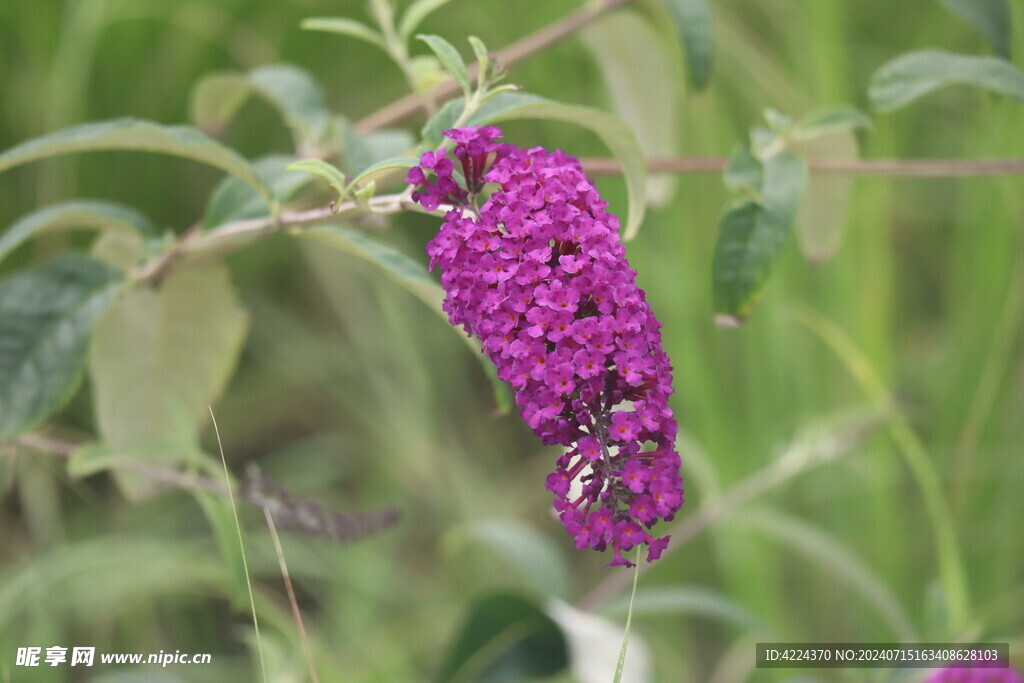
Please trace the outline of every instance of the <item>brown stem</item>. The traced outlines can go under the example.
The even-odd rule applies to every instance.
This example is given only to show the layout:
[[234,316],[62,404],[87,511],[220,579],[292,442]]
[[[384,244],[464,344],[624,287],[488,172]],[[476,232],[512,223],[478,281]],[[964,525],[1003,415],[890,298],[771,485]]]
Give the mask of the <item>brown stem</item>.
[[[991,176],[1024,174],[1024,158],[984,159],[866,159],[844,158],[819,158],[807,160],[808,166],[811,170],[820,172],[855,175],[926,178]],[[650,173],[675,174],[716,173],[723,171],[729,160],[724,157],[681,157],[677,158],[655,158],[647,160],[647,168]],[[622,173],[617,160],[609,158],[588,158],[581,160],[584,170],[590,175],[616,175]]]
[[[571,14],[533,33],[498,51],[495,56],[496,62],[504,67],[509,67],[536,53],[540,52],[565,39],[598,17],[628,3],[633,0],[606,0],[596,7],[587,7]],[[355,126],[357,132],[363,134],[398,123],[423,109],[423,96],[416,94],[410,94],[387,105],[358,121]],[[436,86],[428,96],[436,102],[455,95],[460,89],[455,80],[449,77]],[[478,72],[478,64],[474,63],[469,68],[470,80],[475,79]]]

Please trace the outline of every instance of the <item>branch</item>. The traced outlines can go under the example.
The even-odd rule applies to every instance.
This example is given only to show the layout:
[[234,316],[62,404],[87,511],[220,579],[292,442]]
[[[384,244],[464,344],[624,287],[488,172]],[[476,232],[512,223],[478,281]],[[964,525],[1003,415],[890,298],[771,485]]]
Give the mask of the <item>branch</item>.
[[[495,61],[503,67],[509,67],[560,42],[602,15],[627,4],[633,0],[605,0],[595,7],[590,6],[568,15],[562,19],[543,28],[498,51],[495,55]],[[415,114],[423,108],[423,98],[417,94],[410,94],[387,105],[358,121],[354,126],[358,134],[365,134],[398,123]],[[449,77],[437,85],[428,97],[434,101],[441,101],[458,93],[459,87],[455,80]],[[478,73],[478,62],[469,66],[470,79],[475,79]]]
[[[986,159],[893,159],[813,158],[807,160],[808,167],[814,171],[839,174],[873,176],[934,178],[944,178],[1013,175],[1024,175],[1024,158]],[[682,157],[678,158],[655,158],[647,160],[647,168],[650,173],[673,174],[719,173],[728,165],[728,157]],[[610,158],[589,158],[581,160],[584,170],[590,175],[616,175],[621,173],[618,161]]]

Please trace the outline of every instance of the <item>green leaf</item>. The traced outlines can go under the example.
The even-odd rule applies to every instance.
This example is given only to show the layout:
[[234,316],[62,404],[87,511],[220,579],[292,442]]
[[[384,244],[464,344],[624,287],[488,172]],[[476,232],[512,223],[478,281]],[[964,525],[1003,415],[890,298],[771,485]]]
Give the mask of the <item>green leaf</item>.
[[858,128],[869,128],[871,124],[871,119],[857,108],[850,106],[835,107],[817,110],[800,119],[793,133],[793,139],[798,140],[808,140],[835,133],[847,131]]
[[[646,157],[671,157],[679,153],[678,134],[684,85],[684,76],[673,23],[662,4],[658,2],[646,5],[648,13],[624,12],[610,13],[592,23],[581,34],[584,43],[599,66],[607,92],[609,108],[633,130]],[[645,200],[653,206],[666,205],[670,200],[679,180],[670,174],[648,179]]]
[[324,31],[349,36],[369,43],[378,47],[386,52],[388,51],[387,45],[382,35],[365,24],[351,19],[345,18],[316,17],[303,20],[300,25],[302,29]]
[[21,244],[35,235],[46,232],[70,229],[114,230],[136,234],[146,239],[157,237],[157,230],[147,217],[131,207],[113,201],[82,199],[58,203],[38,209],[22,217],[0,234],[0,261]]
[[486,546],[503,558],[512,567],[517,568],[540,594],[565,599],[568,595],[569,571],[566,559],[559,546],[527,524],[512,519],[481,519],[467,525],[464,531],[466,538]]
[[510,593],[496,593],[477,600],[472,606],[443,664],[438,679],[445,681],[508,681],[555,675],[567,667],[569,660],[565,637],[557,624],[535,604],[518,595]]
[[669,0],[668,5],[674,16],[686,53],[691,85],[698,90],[702,89],[707,85],[713,65],[714,51],[713,18],[709,0]]
[[728,190],[735,192],[745,192],[759,196],[763,181],[763,166],[761,161],[751,153],[747,147],[739,146],[734,151],[724,172],[724,182]]
[[478,61],[482,63],[488,59],[488,51],[485,44],[477,37],[472,35],[467,37],[467,39],[471,46]]
[[415,37],[427,44],[435,54],[440,62],[458,83],[468,98],[472,90],[465,62],[455,47],[441,36],[435,35],[421,35]]
[[793,122],[791,118],[785,114],[773,108],[766,108],[763,112],[764,118],[771,132],[776,135],[784,135],[788,133],[793,126]]
[[351,181],[350,186],[354,186],[374,174],[387,169],[410,168],[419,164],[419,159],[415,157],[395,157],[397,158],[386,159],[379,162],[375,163],[364,169]]
[[735,325],[748,317],[765,284],[776,259],[788,239],[794,219],[807,184],[807,169],[803,159],[789,152],[782,152],[763,161],[763,176],[760,201],[750,201],[728,210],[722,219],[712,265],[713,290],[718,323],[722,325]]
[[406,155],[415,148],[416,141],[412,135],[407,131],[399,129],[387,129],[376,131],[363,135],[357,134],[352,126],[348,126],[345,133],[345,147],[344,152],[347,172],[352,175],[357,175],[375,163],[385,160]]
[[246,567],[230,500],[223,496],[198,491],[193,494],[207,519],[216,540],[222,559],[227,571],[227,592],[232,606],[239,611],[249,609],[249,584]]
[[939,50],[924,50],[904,54],[885,64],[872,75],[869,85],[869,97],[877,110],[890,112],[940,88],[956,84],[973,85],[1007,96],[1024,103],[1024,74],[1011,63],[999,57],[954,54]]
[[303,171],[312,174],[325,180],[342,196],[345,194],[348,184],[345,174],[339,169],[331,164],[319,159],[305,159],[291,163],[286,170],[293,171]]
[[[228,222],[270,215],[271,209],[261,195],[253,191],[251,187],[235,178],[227,177],[217,186],[208,204],[204,218],[204,227],[208,229]],[[301,189],[309,184],[312,179],[308,174],[295,170],[289,170],[289,165],[294,161],[294,157],[272,155],[253,162],[254,172],[270,190],[275,203],[282,204],[292,199]]]
[[[851,174],[829,173],[816,173],[809,177],[807,190],[795,221],[799,245],[805,258],[811,263],[822,263],[832,258],[841,245],[849,214],[849,207],[855,179]],[[793,144],[792,150],[809,160],[817,158],[846,159],[856,159],[859,155],[857,141],[850,129],[835,131],[826,135],[798,141]]]
[[190,126],[167,126],[147,121],[128,118],[89,123],[69,128],[24,142],[0,154],[0,172],[28,162],[71,153],[106,150],[129,150],[162,153],[191,159],[220,169],[241,178],[269,200],[270,193],[256,175],[246,159]]
[[81,379],[91,331],[97,319],[112,302],[123,281],[120,271],[81,255],[66,255],[44,265],[19,272],[0,281],[0,442],[34,428],[64,405],[70,398]]
[[[368,237],[362,233],[338,225],[327,225],[306,229],[294,234],[320,241],[365,260],[380,268],[398,283],[422,301],[448,324],[448,316],[442,308],[444,291],[430,276],[422,265],[403,253]],[[452,327],[472,350],[479,361],[492,385],[497,405],[504,414],[511,410],[511,400],[508,387],[498,377],[493,364],[481,351],[479,343],[464,333],[460,328]]]
[[397,31],[398,35],[406,42],[419,25],[427,16],[446,4],[451,0],[415,0],[404,13],[398,24]]
[[[628,240],[636,235],[644,217],[647,174],[644,156],[634,133],[622,120],[608,113],[589,107],[563,104],[537,96],[524,93],[509,92],[500,94],[485,102],[471,118],[467,125],[483,125],[518,119],[544,119],[576,124],[593,132],[604,142],[619,162],[626,184],[629,201],[628,217],[623,232],[623,239]],[[464,101],[460,98],[448,102],[423,128],[424,145],[436,147],[441,143],[443,131],[451,128],[462,109]]]
[[[231,375],[240,352],[247,325],[246,315],[239,307],[224,264],[206,263],[174,270],[158,288],[136,288],[120,299],[99,322],[94,333],[89,365],[98,430],[104,444],[117,455],[134,460],[156,460],[168,466],[190,460],[197,450],[199,424],[208,418],[208,407],[221,394]],[[124,474],[117,479],[129,497],[138,497],[154,489],[151,481]]]
[[1011,17],[1009,7],[1006,0],[940,0],[941,4],[974,26],[986,36],[995,52],[1007,60],[1011,59]]
[[192,119],[201,129],[217,133],[223,130],[249,96],[256,93],[281,113],[285,124],[292,132],[297,150],[301,153],[324,143],[331,133],[331,116],[326,106],[324,94],[315,79],[305,70],[294,65],[282,63],[260,67],[247,73],[217,73],[204,78],[193,91],[190,106]]

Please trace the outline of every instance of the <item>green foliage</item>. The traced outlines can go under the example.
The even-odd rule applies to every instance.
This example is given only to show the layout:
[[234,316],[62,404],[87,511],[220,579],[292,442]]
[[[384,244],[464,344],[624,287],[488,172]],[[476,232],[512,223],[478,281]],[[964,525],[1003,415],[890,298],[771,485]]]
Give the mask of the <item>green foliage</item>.
[[[272,210],[262,195],[258,193],[248,184],[235,177],[227,177],[218,184],[209,200],[203,220],[204,227],[208,229],[231,222],[270,215]],[[275,207],[290,201],[305,187],[311,182],[311,176],[291,169],[294,158],[280,155],[271,155],[253,162],[253,169],[255,173],[269,190]]]
[[456,81],[462,90],[464,95],[468,98],[472,90],[465,63],[457,49],[442,37],[435,35],[417,35],[418,39],[426,43],[435,54],[440,62]]
[[995,52],[1007,60],[1011,59],[1011,21],[1010,10],[1006,0],[940,0],[941,4],[976,27],[987,38]]
[[189,126],[167,126],[151,122],[127,118],[103,122],[83,124],[24,142],[0,154],[0,172],[33,161],[73,153],[106,150],[129,150],[162,153],[186,158],[213,166],[241,178],[269,200],[269,191],[258,178],[247,161],[237,153],[211,139],[199,131]]
[[[180,268],[155,287],[136,288],[122,296],[97,325],[93,336],[89,365],[99,435],[108,448],[121,456],[142,462],[176,465],[195,457],[198,450],[198,427],[208,416],[208,407],[223,391],[236,364],[247,327],[247,317],[239,307],[225,267],[217,262]],[[118,478],[126,493],[136,498],[154,490],[152,480],[126,475]]]
[[34,428],[66,403],[82,378],[90,331],[98,318],[113,300],[122,283],[121,272],[94,260],[78,255],[66,255],[39,267],[24,270],[0,281],[0,422],[0,441]]
[[102,200],[82,200],[62,202],[38,209],[24,216],[7,228],[0,236],[0,261],[20,245],[35,236],[71,229],[114,230],[135,234],[144,239],[156,239],[157,231],[149,218],[132,208],[119,203]]
[[318,17],[303,20],[300,26],[304,29],[329,32],[357,39],[378,47],[386,51],[387,47],[383,37],[379,32],[360,22],[346,18],[338,18]]
[[1024,103],[1024,74],[1011,63],[998,57],[953,54],[940,50],[922,50],[901,55],[879,68],[871,78],[869,94],[872,104],[878,111],[889,111],[900,108],[938,89],[956,84],[971,85],[990,90]]
[[714,44],[713,19],[710,0],[666,0],[674,18],[686,52],[690,81],[695,89],[700,90],[706,87],[710,78],[714,57]]
[[499,593],[480,598],[473,603],[439,673],[438,681],[484,681],[523,680],[557,674],[568,665],[567,644],[559,626],[535,604],[517,594]]
[[809,140],[828,135],[860,128],[868,128],[872,125],[870,118],[858,109],[851,106],[841,106],[832,108],[823,109],[812,112],[798,121],[793,132],[793,138],[798,141]]
[[725,174],[726,184],[732,189],[742,190],[752,196],[740,205],[728,209],[722,218],[712,266],[713,291],[718,325],[737,325],[749,316],[766,282],[776,260],[788,240],[795,216],[807,184],[807,172],[804,160],[789,152],[779,152],[765,159],[756,159],[746,148],[740,148],[732,157]]

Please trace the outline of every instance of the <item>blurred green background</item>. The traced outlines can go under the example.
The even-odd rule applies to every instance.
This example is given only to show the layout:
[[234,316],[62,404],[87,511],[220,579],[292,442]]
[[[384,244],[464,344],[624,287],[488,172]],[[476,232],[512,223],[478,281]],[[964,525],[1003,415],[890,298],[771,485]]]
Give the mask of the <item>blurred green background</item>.
[[[806,245],[846,228],[834,259],[809,264],[791,242],[751,320],[739,330],[714,327],[709,270],[719,216],[729,197],[718,174],[655,181],[653,207],[627,254],[663,326],[665,348],[674,362],[687,500],[680,517],[693,533],[641,578],[630,653],[653,681],[920,680],[914,672],[754,670],[754,643],[761,641],[1009,641],[1018,655],[1024,645],[1024,333],[1024,178],[914,179],[814,175],[800,229]],[[616,570],[599,568],[608,558],[575,550],[551,511],[543,480],[557,454],[540,446],[516,414],[499,416],[481,367],[443,322],[379,271],[354,258],[279,235],[226,259],[250,325],[240,364],[216,410],[228,464],[237,473],[250,461],[291,492],[340,510],[402,509],[401,523],[380,535],[347,545],[287,533],[282,540],[321,681],[420,681],[434,678],[474,601],[498,590],[575,605]],[[259,676],[248,604],[233,601],[232,574],[193,495],[174,491],[136,503],[125,500],[106,474],[70,479],[64,459],[8,445],[0,451],[0,681],[122,680],[251,681]],[[172,124],[189,120],[189,89],[210,71],[291,61],[317,75],[332,109],[356,121],[406,92],[400,72],[384,55],[347,38],[299,30],[301,19],[322,14],[368,18],[362,2],[317,0],[52,0],[0,3],[0,149],[65,126],[126,115]],[[717,56],[710,87],[688,94],[678,44],[608,39],[637,29],[623,11],[509,70],[509,82],[561,101],[614,109],[630,117],[655,156],[727,156],[767,106],[797,116],[823,105],[851,103],[867,110],[865,87],[872,71],[904,51],[934,46],[965,54],[986,52],[984,38],[934,1],[719,0],[714,3]],[[107,198],[134,206],[178,234],[200,218],[220,174],[187,160],[132,153],[98,153],[31,164],[0,175],[0,227],[43,204],[76,197]],[[875,120],[857,139],[862,157],[1024,157],[1024,110],[1012,100],[956,87]],[[306,681],[305,665],[269,536],[259,510],[240,506],[271,681]],[[422,25],[464,49],[470,33],[497,49],[579,8],[580,2],[487,3],[454,0]],[[17,646],[92,645],[106,652],[211,652],[213,665],[154,669],[107,666],[74,678],[70,667],[38,672],[12,665]],[[963,569],[966,612],[955,625],[934,532],[911,461],[915,456],[937,485],[958,546],[946,563]],[[248,157],[292,152],[289,133],[269,105],[253,98],[221,137]],[[558,147],[580,157],[608,154],[590,134],[561,123],[508,124],[506,138],[520,145]],[[385,226],[360,225],[420,261],[437,219],[402,215]],[[576,652],[585,659],[618,652],[628,590],[588,605],[612,634]],[[79,236],[41,239],[3,263],[3,273],[85,242]],[[55,421],[68,433],[95,433],[87,384]],[[598,184],[620,217],[626,210],[621,180],[603,176]],[[808,151],[825,156],[850,155],[852,139],[839,137]],[[1013,3],[1018,66],[1024,38],[1023,8]],[[720,515],[704,523],[697,511],[716,505]],[[580,612],[562,612],[567,623],[584,623]],[[207,427],[203,443],[215,454],[216,443]]]

